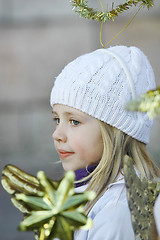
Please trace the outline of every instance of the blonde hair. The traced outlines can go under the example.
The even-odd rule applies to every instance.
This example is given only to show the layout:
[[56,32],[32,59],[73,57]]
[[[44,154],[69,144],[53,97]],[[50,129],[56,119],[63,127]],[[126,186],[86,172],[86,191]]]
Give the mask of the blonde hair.
[[145,144],[135,139],[114,127],[111,126],[103,122],[98,120],[100,126],[104,147],[102,157],[98,165],[94,171],[88,176],[91,177],[87,190],[92,190],[97,193],[97,197],[92,201],[87,203],[86,208],[86,213],[88,213],[93,206],[106,190],[109,184],[114,182],[116,180],[117,176],[123,167],[123,159],[126,154],[132,158],[134,162],[136,168],[140,174],[148,179],[151,179],[159,175],[159,170],[155,163],[151,159],[147,151]]

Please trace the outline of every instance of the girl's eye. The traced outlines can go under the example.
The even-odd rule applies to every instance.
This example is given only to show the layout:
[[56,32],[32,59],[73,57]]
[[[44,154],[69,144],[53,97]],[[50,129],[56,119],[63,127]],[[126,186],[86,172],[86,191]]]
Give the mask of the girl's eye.
[[70,120],[71,124],[74,126],[76,126],[80,124],[80,122],[76,120]]
[[60,124],[60,118],[55,117],[53,120],[57,123],[55,124],[58,125]]

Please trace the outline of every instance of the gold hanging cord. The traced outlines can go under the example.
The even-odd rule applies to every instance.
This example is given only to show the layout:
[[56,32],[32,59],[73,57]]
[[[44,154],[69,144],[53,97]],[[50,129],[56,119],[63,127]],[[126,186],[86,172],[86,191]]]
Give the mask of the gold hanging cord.
[[[131,19],[123,29],[119,32],[109,41],[104,45],[102,42],[102,32],[103,22],[101,22],[100,35],[100,43],[102,47],[103,48],[104,48],[110,43],[124,31],[130,24],[136,16],[142,7],[143,5],[143,3],[142,3],[136,12]],[[103,6],[100,0],[99,1],[102,7],[102,12],[103,10]]]

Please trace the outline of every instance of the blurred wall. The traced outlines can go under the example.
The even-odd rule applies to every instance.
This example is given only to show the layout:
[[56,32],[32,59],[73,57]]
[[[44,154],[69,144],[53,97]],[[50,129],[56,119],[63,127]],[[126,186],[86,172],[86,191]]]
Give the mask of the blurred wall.
[[[51,178],[60,178],[63,173],[62,168],[58,165],[54,163],[58,159],[53,146],[52,135],[54,128],[51,111],[49,104],[49,96],[55,78],[61,70],[67,63],[80,55],[91,51],[101,47],[99,40],[100,23],[91,21],[78,17],[72,10],[71,4],[65,0],[4,0],[0,0],[0,109],[0,171],[8,163],[14,164],[33,174],[42,168]],[[160,2],[157,0],[154,7],[148,11],[146,8],[142,9],[135,19],[125,31],[109,45],[135,45],[143,50],[149,59],[155,71],[157,84],[160,84],[160,67],[159,63],[160,49]],[[15,208],[11,205],[8,194],[0,187],[0,214],[1,240],[35,239],[32,234],[16,232],[16,227],[22,217]],[[114,36],[128,23],[137,8],[133,8],[112,22],[104,24],[102,37],[104,42],[108,41]],[[159,160],[159,137],[160,123],[157,119],[151,134],[151,142],[149,145],[149,150],[157,161]],[[97,8],[97,1],[95,0],[88,2]]]

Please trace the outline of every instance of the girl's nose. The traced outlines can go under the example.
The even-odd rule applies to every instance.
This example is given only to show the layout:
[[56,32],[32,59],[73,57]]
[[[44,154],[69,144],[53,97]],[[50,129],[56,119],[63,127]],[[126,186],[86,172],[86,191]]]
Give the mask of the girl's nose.
[[55,141],[59,141],[66,142],[67,141],[67,137],[63,128],[59,125],[59,127],[58,125],[55,131],[54,131],[52,136]]

